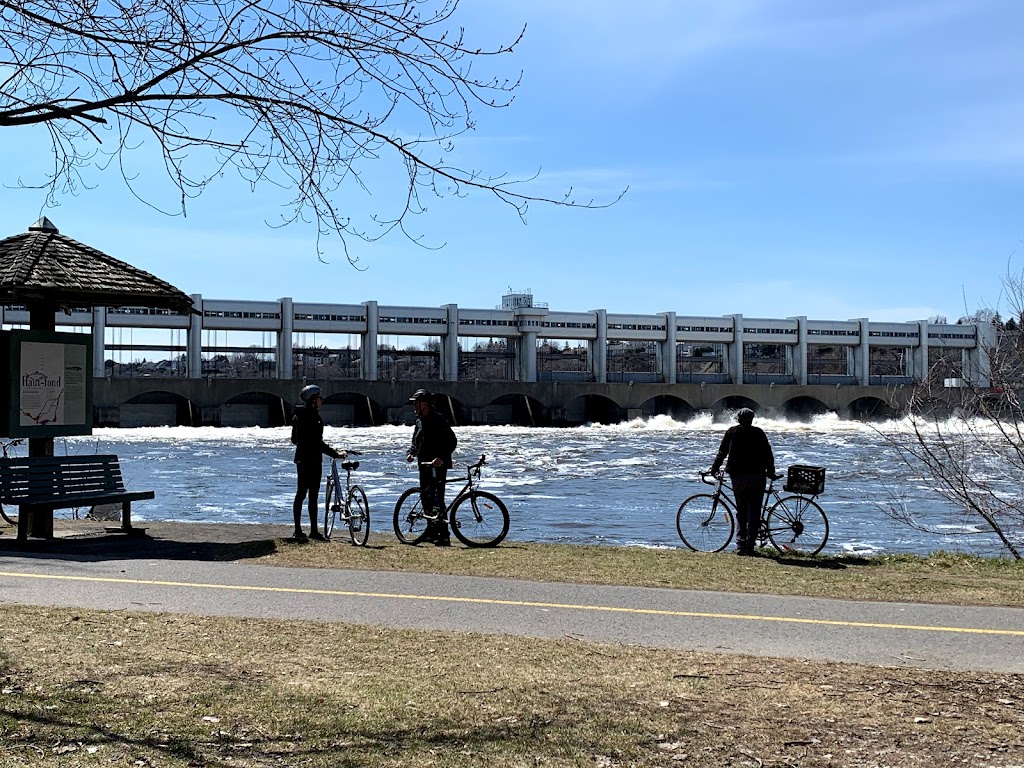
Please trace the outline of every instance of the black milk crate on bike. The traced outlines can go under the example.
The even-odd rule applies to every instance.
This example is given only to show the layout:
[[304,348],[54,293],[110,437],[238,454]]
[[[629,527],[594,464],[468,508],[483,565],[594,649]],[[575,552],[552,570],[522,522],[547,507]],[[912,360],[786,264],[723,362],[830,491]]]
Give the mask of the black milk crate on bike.
[[786,492],[810,495],[819,495],[824,491],[826,468],[806,465],[793,465],[788,468],[787,480],[784,486]]

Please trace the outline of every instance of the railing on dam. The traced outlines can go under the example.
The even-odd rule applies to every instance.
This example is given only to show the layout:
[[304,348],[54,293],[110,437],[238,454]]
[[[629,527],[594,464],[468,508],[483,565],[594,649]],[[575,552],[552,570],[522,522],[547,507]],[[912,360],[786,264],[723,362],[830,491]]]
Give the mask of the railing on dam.
[[[916,321],[903,323],[791,318],[699,317],[670,312],[654,314],[615,314],[603,309],[580,312],[562,312],[531,304],[498,309],[386,306],[373,301],[349,305],[294,302],[290,297],[274,301],[215,300],[194,295],[195,315],[140,308],[97,308],[56,314],[58,328],[92,332],[94,349],[94,376],[105,378],[140,377],[196,379],[237,379],[455,382],[459,381],[617,383],[835,384],[849,386],[918,381],[947,367],[985,387],[986,351],[995,345],[995,329],[989,324],[955,325]],[[23,326],[29,319],[23,307],[2,307],[0,321],[4,327]]]

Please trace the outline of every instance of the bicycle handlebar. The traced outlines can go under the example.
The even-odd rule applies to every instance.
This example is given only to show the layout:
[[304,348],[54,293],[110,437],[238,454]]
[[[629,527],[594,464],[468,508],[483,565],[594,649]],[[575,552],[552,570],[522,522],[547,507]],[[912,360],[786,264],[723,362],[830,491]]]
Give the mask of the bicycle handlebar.
[[[486,462],[486,455],[482,454],[479,461],[475,464],[467,465],[467,469],[471,472],[475,470],[477,475],[479,475],[479,470]],[[432,466],[432,461],[423,461],[419,462],[419,466]]]
[[[715,485],[720,479],[717,474],[713,473],[709,471],[701,471],[698,473],[702,482],[709,485]],[[714,478],[713,482],[707,479],[709,476]]]
[[[700,471],[699,474],[702,482],[709,485],[716,485],[721,478],[715,473],[708,471]],[[773,482],[784,477],[784,475],[780,473],[775,473],[773,474],[767,474],[767,479]],[[709,481],[707,477],[713,477],[715,481]]]

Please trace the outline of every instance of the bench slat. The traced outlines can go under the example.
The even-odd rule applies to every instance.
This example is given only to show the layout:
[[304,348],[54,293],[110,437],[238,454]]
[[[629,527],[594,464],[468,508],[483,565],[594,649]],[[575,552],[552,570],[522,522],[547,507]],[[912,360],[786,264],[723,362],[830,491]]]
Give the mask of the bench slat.
[[31,503],[23,505],[47,509],[60,509],[79,506],[91,506],[95,504],[117,503],[151,499],[155,498],[155,492],[149,491],[141,491],[137,492],[126,492],[110,494],[84,494],[80,496],[54,497],[37,497],[32,499]]
[[0,502],[18,506],[20,510],[18,537],[24,539],[28,529],[24,519],[43,513],[52,515],[55,509],[90,506],[111,503],[123,503],[122,529],[131,533],[130,502],[155,498],[155,491],[129,491],[125,488],[118,458],[114,455],[8,458],[0,459]]

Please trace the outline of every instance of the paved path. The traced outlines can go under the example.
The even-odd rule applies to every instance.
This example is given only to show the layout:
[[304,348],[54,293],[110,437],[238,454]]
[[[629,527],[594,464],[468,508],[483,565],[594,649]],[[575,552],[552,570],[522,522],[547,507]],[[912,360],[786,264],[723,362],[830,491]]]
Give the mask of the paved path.
[[106,609],[338,621],[398,627],[513,634],[532,637],[565,637],[675,649],[1024,674],[1024,609],[857,602],[702,591],[590,586],[373,571],[265,567],[241,561],[209,561],[196,548],[211,544],[211,539],[248,536],[250,540],[287,533],[236,525],[233,531],[190,531],[200,541],[187,541],[188,535],[148,543],[140,557],[119,556],[110,546],[124,546],[129,552],[130,542],[108,545],[101,558],[90,552],[88,544],[74,547],[74,555],[57,543],[18,551],[0,536],[0,602]]

